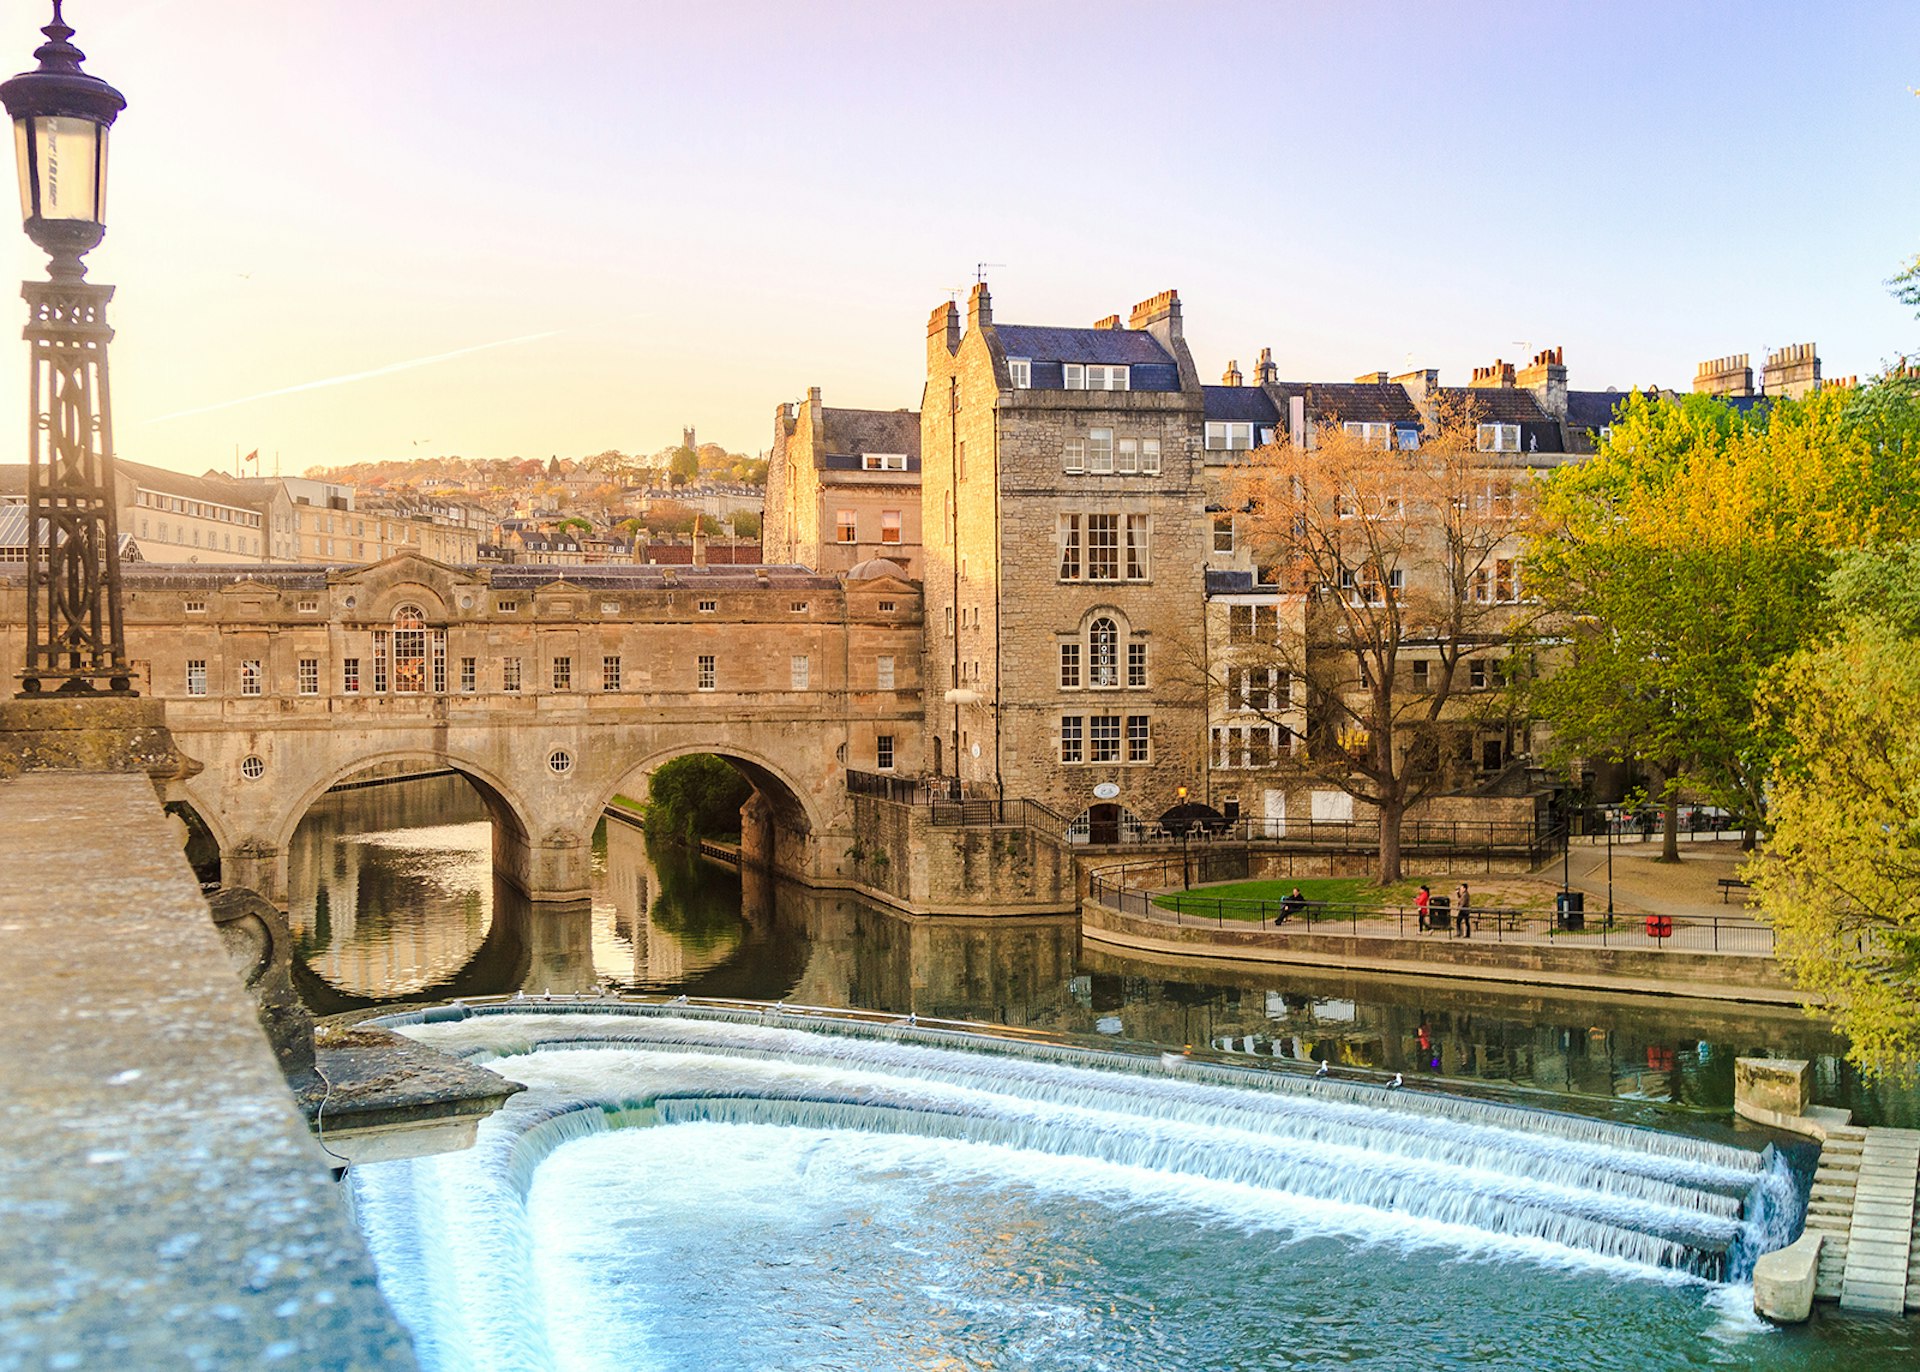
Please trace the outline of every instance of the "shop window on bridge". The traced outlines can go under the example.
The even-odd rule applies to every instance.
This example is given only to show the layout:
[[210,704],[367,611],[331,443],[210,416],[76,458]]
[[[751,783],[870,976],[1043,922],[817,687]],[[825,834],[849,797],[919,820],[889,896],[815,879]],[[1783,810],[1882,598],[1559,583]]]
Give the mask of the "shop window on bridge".
[[876,737],[876,766],[878,770],[892,770],[894,766],[894,735],[882,734]]
[[460,670],[460,690],[464,693],[474,693],[477,688],[477,658],[470,656],[462,656]]
[[319,695],[319,664],[317,658],[299,658],[297,666],[297,687],[299,695]]
[[357,694],[360,690],[361,660],[357,657],[347,657],[342,660],[342,693]]
[[554,658],[552,665],[552,689],[557,692],[571,690],[571,656],[561,655]]
[[502,660],[502,691],[509,693],[519,693],[522,689],[522,661],[516,657],[509,657]]
[[262,695],[264,676],[261,660],[244,660],[241,664],[241,693],[245,696],[257,696]]
[[603,655],[602,684],[602,692],[617,692],[622,688],[622,661],[618,655]]
[[189,696],[205,696],[207,692],[207,662],[203,659],[189,659],[186,665],[186,691]]

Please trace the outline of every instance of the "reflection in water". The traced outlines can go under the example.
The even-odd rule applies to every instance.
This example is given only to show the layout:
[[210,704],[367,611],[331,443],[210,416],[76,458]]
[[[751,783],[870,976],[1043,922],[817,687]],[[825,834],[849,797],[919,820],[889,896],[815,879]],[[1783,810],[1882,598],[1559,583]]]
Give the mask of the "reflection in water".
[[1673,999],[1637,1000],[1302,969],[1214,969],[1156,964],[1080,947],[1074,918],[906,918],[846,896],[728,872],[675,847],[651,845],[634,825],[609,819],[595,836],[593,901],[537,908],[491,877],[486,813],[478,797],[457,777],[336,791],[314,807],[291,845],[292,911],[306,1000],[320,1013],[391,1001],[516,992],[584,993],[601,989],[773,1000],[954,1018],[1266,1058],[1312,1059],[1647,1105],[1729,1111],[1734,1056],[1768,1053],[1814,1060],[1817,1100],[1852,1107],[1864,1121],[1920,1125],[1920,1096],[1892,1087],[1865,1088],[1840,1059],[1842,1040],[1792,1010]]

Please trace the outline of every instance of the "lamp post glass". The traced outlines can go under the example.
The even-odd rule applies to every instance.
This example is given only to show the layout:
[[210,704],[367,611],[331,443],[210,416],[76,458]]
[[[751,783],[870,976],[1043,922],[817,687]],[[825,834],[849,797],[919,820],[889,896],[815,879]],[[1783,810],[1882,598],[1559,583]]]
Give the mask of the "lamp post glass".
[[13,121],[24,227],[30,238],[53,258],[49,272],[55,280],[77,280],[85,275],[80,260],[104,235],[108,130],[127,102],[111,85],[81,70],[84,53],[70,42],[75,31],[62,20],[60,0],[54,0],[52,21],[41,30],[48,40],[33,52],[40,65],[0,84],[0,101]]
[[17,165],[19,169],[23,221],[40,220],[82,221],[105,227],[107,128],[86,118],[62,115],[45,115],[15,120]]

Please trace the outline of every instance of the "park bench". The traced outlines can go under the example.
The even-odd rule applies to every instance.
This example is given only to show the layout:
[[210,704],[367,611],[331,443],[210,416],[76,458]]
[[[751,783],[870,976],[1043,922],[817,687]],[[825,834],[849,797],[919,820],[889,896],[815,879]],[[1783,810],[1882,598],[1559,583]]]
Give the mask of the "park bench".
[[1722,893],[1723,904],[1728,902],[1732,891],[1736,889],[1744,891],[1750,889],[1750,883],[1738,877],[1723,877],[1718,879],[1717,883]]

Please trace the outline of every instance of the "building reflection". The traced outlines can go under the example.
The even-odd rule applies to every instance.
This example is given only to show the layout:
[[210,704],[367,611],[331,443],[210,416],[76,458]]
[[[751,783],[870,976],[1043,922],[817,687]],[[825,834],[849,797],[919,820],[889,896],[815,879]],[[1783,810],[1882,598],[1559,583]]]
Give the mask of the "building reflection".
[[679,847],[652,845],[635,825],[610,820],[596,837],[594,900],[539,908],[491,878],[485,809],[464,782],[451,776],[333,793],[316,806],[292,844],[294,918],[303,993],[318,1012],[449,995],[618,991],[764,1000],[988,1022],[1096,1039],[1176,1046],[1254,1060],[1308,1060],[1576,1096],[1643,1102],[1651,1113],[1677,1106],[1724,1113],[1730,1108],[1734,1057],[1762,1053],[1813,1059],[1820,1100],[1849,1106],[1871,1122],[1920,1123],[1915,1094],[1894,1086],[1865,1087],[1842,1062],[1843,1041],[1792,1009],[1673,999],[1635,1000],[1404,977],[1364,977],[1314,969],[1171,966],[1081,948],[1073,917],[968,919],[906,917],[847,896],[731,872]]

